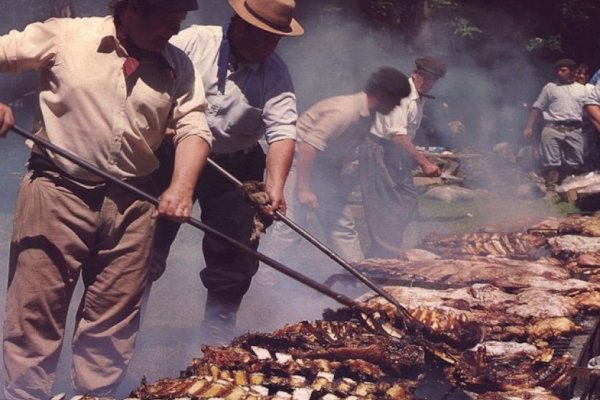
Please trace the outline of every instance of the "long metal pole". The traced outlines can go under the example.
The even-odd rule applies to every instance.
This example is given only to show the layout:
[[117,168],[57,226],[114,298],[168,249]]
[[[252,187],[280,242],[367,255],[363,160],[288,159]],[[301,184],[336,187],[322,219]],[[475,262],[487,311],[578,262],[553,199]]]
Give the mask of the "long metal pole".
[[[302,227],[278,210],[275,210],[275,216],[308,241],[366,285],[389,302],[394,305],[400,314],[421,326],[421,322],[413,318],[409,311],[398,302],[395,298],[376,283],[366,276],[357,270],[339,255]],[[208,163],[236,186],[243,187],[243,183],[238,179],[213,160],[208,159]]]
[[[346,306],[359,307],[358,303],[352,299],[336,292],[324,285],[300,273],[224,234],[194,218],[191,218],[187,223],[209,234],[213,235],[242,251],[258,259],[270,267],[319,292]],[[76,155],[53,144],[17,126],[11,129],[18,134],[26,138],[31,140],[38,145],[48,149],[81,167],[110,182],[126,190],[155,205],[159,203],[158,199],[132,185],[117,178],[82,159]]]

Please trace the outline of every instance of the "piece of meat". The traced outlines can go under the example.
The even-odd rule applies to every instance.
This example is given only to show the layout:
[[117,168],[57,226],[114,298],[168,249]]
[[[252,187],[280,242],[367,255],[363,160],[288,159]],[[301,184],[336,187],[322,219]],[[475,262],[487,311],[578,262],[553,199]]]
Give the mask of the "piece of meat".
[[526,389],[532,389],[540,386],[551,390],[557,388],[565,382],[572,365],[572,361],[568,355],[556,358],[551,357],[547,350],[541,350],[532,345],[507,342],[492,342],[480,344],[471,351],[464,352],[455,364],[445,369],[446,375],[452,383],[464,389],[479,393],[498,391],[508,391]]
[[557,257],[565,259],[570,259],[575,258],[582,254],[596,254],[600,252],[600,237],[593,237],[574,235],[563,235],[547,239],[550,247],[551,253]]
[[537,387],[532,389],[522,389],[505,392],[490,392],[478,395],[476,400],[560,400],[560,398],[556,396],[550,391],[541,387]]
[[452,258],[459,258],[463,256],[494,256],[519,259],[537,259],[546,253],[545,247],[546,243],[546,238],[541,235],[537,235],[519,232],[473,232],[475,233],[457,234],[443,234],[431,233],[421,242],[421,247],[437,254]]
[[499,258],[471,257],[467,259],[436,260],[413,262],[398,260],[366,259],[354,265],[360,271],[375,279],[381,280],[398,278],[405,279],[414,279],[451,284],[458,284],[489,283],[495,286],[512,290],[517,290],[534,287],[570,295],[585,291],[592,291],[600,289],[598,285],[588,282],[571,278],[568,270],[546,259],[542,259],[535,261],[522,261]]

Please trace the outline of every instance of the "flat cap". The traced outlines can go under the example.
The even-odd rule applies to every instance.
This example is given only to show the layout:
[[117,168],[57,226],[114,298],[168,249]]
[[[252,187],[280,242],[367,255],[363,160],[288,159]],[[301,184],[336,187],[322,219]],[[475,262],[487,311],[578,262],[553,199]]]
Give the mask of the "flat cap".
[[159,8],[170,11],[190,11],[198,9],[198,5],[197,0],[143,0],[147,3]]
[[426,57],[419,58],[415,60],[415,65],[418,70],[422,70],[440,78],[445,76],[447,69],[446,65],[439,58],[428,56],[424,56]]
[[571,69],[575,69],[577,65],[577,64],[574,60],[566,58],[564,59],[559,60],[554,64],[554,68],[557,69],[559,69],[563,67],[567,67]]

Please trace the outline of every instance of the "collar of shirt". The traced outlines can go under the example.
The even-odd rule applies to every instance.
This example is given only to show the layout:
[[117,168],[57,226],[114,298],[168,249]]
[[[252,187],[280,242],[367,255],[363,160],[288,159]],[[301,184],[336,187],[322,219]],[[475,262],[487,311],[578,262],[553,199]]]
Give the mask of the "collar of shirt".
[[[97,51],[100,53],[108,53],[114,51],[121,56],[128,59],[130,57],[127,51],[117,38],[117,34],[115,22],[113,16],[107,16],[105,21],[98,45]],[[163,64],[166,68],[170,69],[171,73],[174,74],[176,70],[174,61],[166,47],[160,52],[159,63]],[[170,47],[170,44],[166,45]]]
[[409,77],[409,82],[411,89],[408,99],[412,101],[417,101],[421,100],[422,96],[420,94],[417,90],[414,84],[412,77],[410,79]]
[[[226,48],[228,52],[228,67],[230,71],[235,72],[241,70],[245,68],[251,68],[254,72],[258,70],[260,66],[261,62],[256,62],[238,59],[238,58],[231,49],[231,46],[226,34],[225,33],[223,37],[223,41],[226,46],[221,48]],[[223,26],[224,31],[227,32],[228,25]]]

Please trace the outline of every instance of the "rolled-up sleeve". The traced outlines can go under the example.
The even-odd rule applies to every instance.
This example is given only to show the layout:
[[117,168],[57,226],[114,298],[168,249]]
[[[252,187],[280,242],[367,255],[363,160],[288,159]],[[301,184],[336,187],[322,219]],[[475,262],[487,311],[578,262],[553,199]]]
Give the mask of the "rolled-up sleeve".
[[278,77],[272,76],[268,77],[271,85],[268,89],[267,100],[263,109],[263,121],[266,127],[265,132],[266,139],[269,144],[279,140],[288,139],[296,140],[296,125],[298,116],[297,113],[296,98],[291,78],[286,67],[280,67]]
[[549,102],[549,85],[551,84],[546,84],[543,88],[540,94],[536,100],[531,107],[536,108],[541,110],[545,110]]
[[374,126],[374,129],[382,135],[382,137],[390,138],[394,136],[408,135],[408,102],[403,99],[400,105],[395,107],[389,114],[385,115],[378,113],[376,119]]
[[265,135],[269,144],[284,139],[296,139],[296,124],[297,120],[296,99],[295,95],[290,92],[286,92],[272,98],[267,103],[263,111],[263,120],[266,126]]
[[198,136],[202,138],[211,146],[214,138],[209,128],[204,111],[206,110],[207,104],[204,92],[204,88],[199,74],[190,62],[185,64],[177,73],[177,80],[176,97],[173,112],[173,119],[172,124],[175,129],[174,143],[176,145],[190,136]]
[[57,51],[57,47],[63,39],[63,34],[64,30],[61,20],[52,18],[44,22],[33,23],[29,25],[22,31],[13,30],[7,34],[0,37],[0,72],[18,72],[42,68],[50,65],[54,60]]

